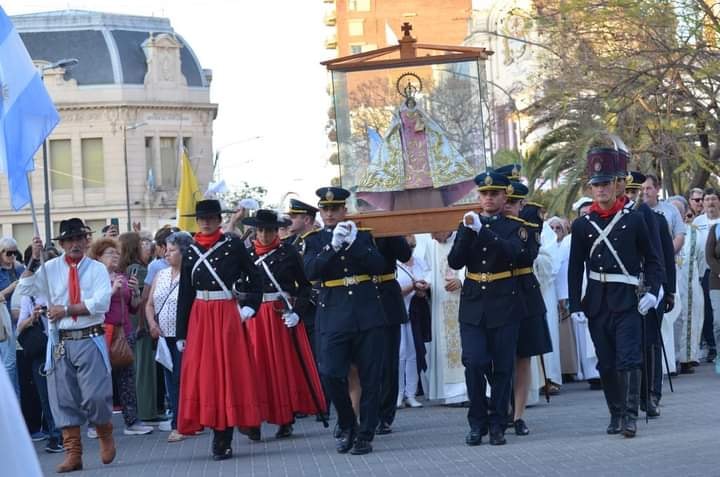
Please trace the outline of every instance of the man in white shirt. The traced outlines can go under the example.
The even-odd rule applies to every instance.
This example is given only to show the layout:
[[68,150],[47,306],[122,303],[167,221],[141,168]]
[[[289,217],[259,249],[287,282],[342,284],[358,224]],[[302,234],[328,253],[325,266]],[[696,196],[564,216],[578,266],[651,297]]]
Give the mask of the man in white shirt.
[[[693,225],[697,226],[697,243],[704,251],[710,228],[713,224],[720,222],[720,199],[716,190],[711,188],[704,191],[703,202],[703,207],[704,213],[698,216],[693,221]],[[709,290],[709,280],[710,270],[706,260],[701,266],[702,280],[705,307],[702,333],[702,337],[705,341],[708,352],[706,358],[708,362],[712,362],[716,356],[716,343],[713,331],[714,313],[710,299]]]
[[38,236],[33,239],[33,258],[15,290],[25,296],[48,296],[47,317],[51,323],[49,333],[49,351],[45,365],[48,383],[48,395],[53,416],[57,427],[62,429],[64,445],[67,451],[65,459],[56,469],[58,473],[82,470],[82,450],[80,427],[88,421],[95,425],[100,445],[101,459],[105,465],[113,461],[116,452],[112,434],[112,396],[111,371],[103,327],[104,317],[110,306],[111,284],[105,265],[84,256],[90,241],[91,230],[78,218],[61,221],[59,236],[53,239],[58,241],[65,254],[49,261],[41,268],[39,264],[44,245]]

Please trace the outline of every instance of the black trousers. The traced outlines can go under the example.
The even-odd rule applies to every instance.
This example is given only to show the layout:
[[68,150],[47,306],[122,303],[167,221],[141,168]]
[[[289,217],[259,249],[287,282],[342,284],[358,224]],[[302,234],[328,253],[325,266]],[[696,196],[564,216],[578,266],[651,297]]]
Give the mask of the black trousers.
[[716,345],[713,327],[713,313],[712,304],[709,295],[709,277],[710,271],[707,269],[702,278],[701,283],[703,291],[704,301],[704,318],[701,336],[704,340],[708,348],[712,349],[716,349]]
[[400,324],[386,326],[384,329],[384,354],[382,374],[382,379],[379,416],[380,421],[389,425],[393,423],[396,413],[396,408],[399,384],[399,359],[400,337]]
[[384,341],[384,327],[379,327],[363,331],[323,333],[320,340],[321,353],[320,370],[327,394],[337,410],[339,427],[345,430],[355,425],[356,419],[349,394],[347,377],[351,363],[357,366],[362,392],[360,404],[360,425],[358,439],[372,440],[378,423],[378,415],[380,400],[380,383],[382,372]]
[[601,374],[616,371],[628,371],[642,368],[642,328],[643,318],[635,308],[622,312],[612,312],[604,308],[599,314],[588,317],[589,330],[595,347],[598,360],[598,370]]
[[[473,325],[460,322],[460,331],[462,354],[462,362],[465,368],[466,383],[470,406],[468,413],[468,422],[471,429],[486,432],[489,426],[494,432],[503,431],[507,420],[511,392],[512,380],[519,328],[519,323],[514,323],[495,328],[487,328],[482,325]],[[486,388],[489,381],[492,387],[489,407],[486,398]]]

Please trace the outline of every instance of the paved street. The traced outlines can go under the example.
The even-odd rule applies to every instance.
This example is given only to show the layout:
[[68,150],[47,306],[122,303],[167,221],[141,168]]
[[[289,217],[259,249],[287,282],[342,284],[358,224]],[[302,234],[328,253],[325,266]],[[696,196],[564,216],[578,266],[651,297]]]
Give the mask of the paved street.
[[[524,438],[509,433],[507,446],[495,447],[485,444],[472,448],[464,446],[465,410],[436,406],[399,411],[393,435],[375,437],[373,453],[365,457],[335,454],[332,436],[312,419],[299,419],[295,436],[288,440],[274,440],[275,426],[263,428],[265,439],[260,443],[251,443],[243,436],[235,434],[233,459],[218,464],[209,458],[210,433],[173,444],[165,443],[167,433],[159,432],[140,437],[122,436],[120,416],[115,416],[118,456],[112,465],[103,467],[99,460],[97,442],[85,439],[85,471],[74,475],[97,476],[283,476],[324,476],[347,475],[370,476],[566,476],[720,476],[720,432],[720,377],[715,375],[711,365],[703,364],[695,375],[676,377],[674,394],[666,387],[662,405],[662,417],[647,424],[640,421],[638,437],[631,440],[604,434],[608,414],[600,391],[589,391],[584,383],[564,384],[561,395],[554,397],[550,405],[543,403],[527,411],[526,418],[532,434]],[[63,456],[47,454],[37,444],[45,475],[54,475],[54,467]]]

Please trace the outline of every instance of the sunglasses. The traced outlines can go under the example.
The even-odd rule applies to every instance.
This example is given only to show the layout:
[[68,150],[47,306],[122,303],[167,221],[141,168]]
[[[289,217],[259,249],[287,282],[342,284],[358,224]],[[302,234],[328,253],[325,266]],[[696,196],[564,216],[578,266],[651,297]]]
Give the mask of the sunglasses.
[[691,198],[690,200],[694,201],[695,202],[702,202],[703,200],[703,198]]
[[12,257],[16,256],[17,251],[15,250],[8,250],[4,252],[4,253],[6,257]]

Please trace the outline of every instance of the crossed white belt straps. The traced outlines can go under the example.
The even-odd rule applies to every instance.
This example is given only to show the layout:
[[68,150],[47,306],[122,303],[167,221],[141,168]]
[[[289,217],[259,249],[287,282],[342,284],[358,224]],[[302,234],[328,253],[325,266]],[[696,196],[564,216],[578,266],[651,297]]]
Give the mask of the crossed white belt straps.
[[[192,277],[200,264],[204,264],[206,268],[221,287],[227,299],[233,298],[232,293],[208,261],[208,257],[212,255],[217,249],[225,243],[226,239],[219,241],[212,247],[204,253],[199,250],[196,245],[191,245],[191,247],[199,257],[192,269],[191,276]],[[239,304],[237,309],[240,310]]]
[[599,234],[591,247],[589,257],[592,257],[592,254],[600,243],[604,243],[612,255],[619,266],[623,274],[597,272],[591,270],[588,274],[588,278],[605,283],[608,282],[629,284],[635,286],[639,285],[639,281],[638,277],[630,275],[616,250],[609,239],[609,235],[625,213],[628,212],[624,209],[620,209],[615,215],[609,224],[603,229],[590,219],[589,215],[585,216],[588,221],[596,230]]

